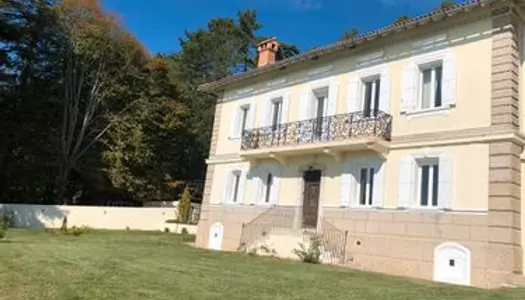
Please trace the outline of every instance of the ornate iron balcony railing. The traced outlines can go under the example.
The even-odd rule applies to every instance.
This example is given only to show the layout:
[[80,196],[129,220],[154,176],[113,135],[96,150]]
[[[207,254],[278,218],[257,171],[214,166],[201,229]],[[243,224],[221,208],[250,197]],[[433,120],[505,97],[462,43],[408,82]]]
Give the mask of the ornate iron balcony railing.
[[365,113],[361,111],[352,113],[342,114],[331,116],[281,124],[274,126],[262,127],[250,130],[244,130],[242,138],[242,150],[248,150],[263,149],[287,146],[291,145],[315,143],[366,137],[377,137],[388,141],[391,137],[392,119],[391,115],[381,111]]

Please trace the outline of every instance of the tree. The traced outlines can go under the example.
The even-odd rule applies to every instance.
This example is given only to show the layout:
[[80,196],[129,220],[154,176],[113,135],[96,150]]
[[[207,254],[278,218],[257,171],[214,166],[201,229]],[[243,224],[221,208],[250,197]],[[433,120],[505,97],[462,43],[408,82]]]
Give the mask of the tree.
[[435,10],[437,11],[441,11],[449,9],[455,6],[456,4],[456,2],[452,0],[443,0],[440,4]]
[[359,29],[354,27],[347,31],[342,34],[341,40],[345,40],[352,39],[352,40],[358,37],[360,33]]
[[[67,202],[64,197],[69,181],[69,176],[71,171],[82,157],[107,131],[113,125],[113,119],[140,99],[129,99],[122,101],[121,83],[136,80],[136,67],[145,60],[145,54],[139,44],[126,32],[119,28],[114,18],[102,12],[98,2],[91,0],[66,0],[60,8],[60,17],[69,41],[64,50],[64,60],[63,107],[62,124],[60,132],[60,160],[57,178],[57,200]],[[112,97],[115,102],[111,103]]]

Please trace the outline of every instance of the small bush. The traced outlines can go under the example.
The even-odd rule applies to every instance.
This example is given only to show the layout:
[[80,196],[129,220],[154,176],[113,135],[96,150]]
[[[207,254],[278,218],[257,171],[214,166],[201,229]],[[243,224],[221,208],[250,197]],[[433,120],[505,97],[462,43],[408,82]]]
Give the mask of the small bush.
[[165,227],[164,230],[165,233],[169,233],[170,232],[169,228]]
[[7,235],[7,233],[12,221],[12,218],[10,214],[6,211],[0,211],[0,239],[2,239],[6,237]]
[[60,229],[59,229],[61,233],[67,234],[68,232],[68,221],[67,216],[64,216],[62,222]]
[[186,224],[189,222],[191,210],[191,191],[189,187],[186,187],[178,202],[178,219],[180,223]]
[[300,249],[294,249],[293,252],[302,262],[316,264],[320,264],[321,250],[321,242],[319,236],[312,236],[310,240],[310,244],[308,248],[303,244],[299,242]]
[[7,235],[7,231],[2,228],[0,228],[0,240],[1,240]]
[[90,228],[87,226],[83,226],[79,227],[73,226],[68,230],[68,234],[70,234],[74,236],[79,236],[90,231]]
[[181,234],[184,235],[188,235],[189,233],[186,227],[183,227],[181,230]]

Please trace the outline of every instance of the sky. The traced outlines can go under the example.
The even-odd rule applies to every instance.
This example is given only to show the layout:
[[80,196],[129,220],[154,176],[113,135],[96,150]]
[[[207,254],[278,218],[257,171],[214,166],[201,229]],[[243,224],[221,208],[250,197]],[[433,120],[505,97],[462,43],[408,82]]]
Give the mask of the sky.
[[103,7],[119,16],[123,23],[146,47],[152,53],[170,53],[180,49],[178,39],[184,36],[185,30],[194,31],[200,28],[205,28],[208,20],[217,17],[235,17],[238,10],[256,9],[258,14],[258,20],[264,27],[257,33],[266,36],[274,36],[283,41],[297,45],[303,51],[315,47],[325,45],[338,40],[344,32],[354,27],[359,28],[361,32],[373,30],[389,24],[402,15],[416,16],[429,11],[438,6],[441,0],[102,0]]

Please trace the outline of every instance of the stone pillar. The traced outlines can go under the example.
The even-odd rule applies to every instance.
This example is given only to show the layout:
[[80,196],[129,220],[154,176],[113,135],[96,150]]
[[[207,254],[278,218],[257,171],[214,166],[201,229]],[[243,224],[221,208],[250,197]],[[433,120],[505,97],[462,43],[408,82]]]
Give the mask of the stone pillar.
[[[487,279],[490,285],[495,286],[508,282],[511,274],[522,274],[521,223],[521,164],[520,157],[524,146],[512,139],[490,143],[488,218],[489,216],[489,235],[487,255]],[[493,13],[492,59],[492,80],[491,125],[494,131],[508,133],[519,133],[519,68],[520,60],[518,46],[518,20],[510,9]]]
[[[201,210],[197,233],[196,242],[196,246],[201,247],[207,247],[210,223],[209,222],[209,209],[214,172],[214,165],[208,165],[207,167],[204,190],[203,194],[203,198],[201,206]],[[210,157],[214,155],[216,151],[219,134],[219,129],[221,114],[221,110],[222,104],[218,102],[216,105],[210,147]]]

